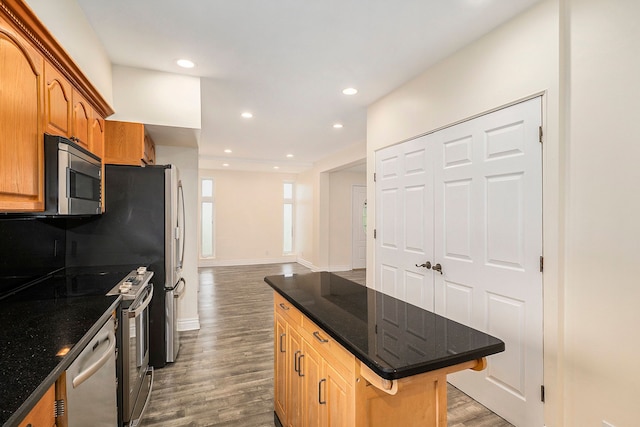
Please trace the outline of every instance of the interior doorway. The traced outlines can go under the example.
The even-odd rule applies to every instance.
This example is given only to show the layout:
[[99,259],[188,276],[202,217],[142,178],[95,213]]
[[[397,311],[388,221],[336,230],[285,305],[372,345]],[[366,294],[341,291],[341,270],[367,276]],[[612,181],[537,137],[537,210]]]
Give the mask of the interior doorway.
[[366,268],[366,250],[367,242],[366,238],[367,226],[367,191],[366,186],[358,185],[352,185],[352,192],[352,269],[362,269]]

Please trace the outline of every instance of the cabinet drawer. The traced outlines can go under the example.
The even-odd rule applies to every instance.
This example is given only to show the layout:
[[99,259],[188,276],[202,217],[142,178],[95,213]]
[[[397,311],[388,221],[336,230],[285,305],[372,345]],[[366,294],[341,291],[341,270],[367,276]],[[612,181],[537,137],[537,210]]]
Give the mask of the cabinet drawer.
[[313,344],[314,348],[328,361],[335,367],[338,372],[347,377],[355,371],[355,357],[333,338],[329,336],[326,332],[309,319],[303,316],[302,325],[302,334],[307,341]]
[[281,295],[274,291],[274,311],[287,319],[288,322],[292,324],[297,326],[301,325],[302,321],[302,313],[298,310],[289,302],[283,297]]

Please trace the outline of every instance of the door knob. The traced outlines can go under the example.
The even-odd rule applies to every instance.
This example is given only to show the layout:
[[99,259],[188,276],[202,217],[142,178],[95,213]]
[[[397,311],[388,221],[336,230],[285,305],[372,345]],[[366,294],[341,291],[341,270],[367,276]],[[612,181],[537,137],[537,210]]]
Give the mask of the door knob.
[[437,264],[433,266],[433,270],[439,272],[440,272],[441,276],[443,274],[442,270],[442,266],[438,263]]
[[427,269],[430,269],[431,267],[431,263],[428,261],[420,265],[416,264],[414,265],[417,267],[423,267]]

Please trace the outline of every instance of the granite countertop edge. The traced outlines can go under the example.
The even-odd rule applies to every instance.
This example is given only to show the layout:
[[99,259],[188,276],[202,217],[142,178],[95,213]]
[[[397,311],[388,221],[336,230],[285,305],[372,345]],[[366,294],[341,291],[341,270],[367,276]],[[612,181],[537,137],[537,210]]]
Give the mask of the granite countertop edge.
[[[67,369],[93,337],[100,329],[120,303],[122,297],[117,296],[105,311],[94,323],[83,336],[62,359],[58,365],[54,368],[8,419],[4,422],[3,427],[12,427],[17,426],[28,414],[44,395],[47,390],[54,384],[61,374]],[[104,296],[96,296],[96,298],[109,298]]]
[[440,358],[429,362],[408,366],[402,369],[394,369],[381,366],[358,348],[347,340],[339,333],[329,326],[324,321],[308,311],[305,307],[283,291],[267,277],[263,279],[269,286],[320,327],[352,354],[362,363],[371,369],[382,378],[388,380],[395,380],[436,370],[477,359],[481,358],[504,351],[505,347],[504,342],[490,346],[487,346],[481,350],[456,354],[444,359]]

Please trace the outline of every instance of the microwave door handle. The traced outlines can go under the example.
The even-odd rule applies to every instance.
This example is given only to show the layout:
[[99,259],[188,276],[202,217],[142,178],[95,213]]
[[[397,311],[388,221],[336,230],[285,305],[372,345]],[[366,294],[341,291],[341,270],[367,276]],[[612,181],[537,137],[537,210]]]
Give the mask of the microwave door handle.
[[109,346],[103,355],[95,362],[86,369],[73,378],[72,383],[73,387],[76,388],[91,377],[93,375],[105,364],[114,353],[116,345],[116,340],[115,335],[113,331],[109,331],[109,332],[106,338],[109,342]]
[[153,287],[152,285],[148,285],[149,291],[149,295],[138,305],[135,309],[131,308],[127,311],[128,315],[128,318],[134,318],[139,316],[147,307],[150,303],[152,299],[153,295]]

